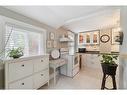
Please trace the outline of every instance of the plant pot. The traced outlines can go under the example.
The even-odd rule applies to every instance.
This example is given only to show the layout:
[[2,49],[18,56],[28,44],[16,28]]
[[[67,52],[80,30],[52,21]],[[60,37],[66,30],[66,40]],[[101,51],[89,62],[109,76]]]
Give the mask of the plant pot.
[[14,59],[19,58],[23,55],[12,55],[14,56],[9,56],[12,57]]
[[19,56],[13,56],[14,59],[19,58]]
[[117,64],[111,64],[101,63],[102,69],[104,74],[112,75],[116,75],[116,70],[118,66]]

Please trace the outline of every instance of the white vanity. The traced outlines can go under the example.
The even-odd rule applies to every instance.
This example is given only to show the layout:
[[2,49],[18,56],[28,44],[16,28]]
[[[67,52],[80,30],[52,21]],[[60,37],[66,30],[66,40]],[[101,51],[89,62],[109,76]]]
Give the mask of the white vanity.
[[9,60],[4,60],[5,68],[5,89],[37,89],[41,87],[42,86],[47,83],[49,84],[49,55],[38,55],[40,56],[36,56],[21,58]]

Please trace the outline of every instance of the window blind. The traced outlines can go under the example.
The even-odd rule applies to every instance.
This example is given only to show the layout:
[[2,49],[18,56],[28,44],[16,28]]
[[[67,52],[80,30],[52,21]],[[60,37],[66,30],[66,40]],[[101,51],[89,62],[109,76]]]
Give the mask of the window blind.
[[13,27],[9,26],[6,26],[5,42],[6,43],[7,41],[7,44],[5,48],[6,52],[7,50],[6,55],[7,56],[8,51],[14,48],[23,48],[24,57],[25,56],[37,55],[41,54],[41,51],[43,47],[40,46],[42,46],[41,43],[41,41],[44,39],[41,39],[42,34],[35,31],[36,32],[26,30]]

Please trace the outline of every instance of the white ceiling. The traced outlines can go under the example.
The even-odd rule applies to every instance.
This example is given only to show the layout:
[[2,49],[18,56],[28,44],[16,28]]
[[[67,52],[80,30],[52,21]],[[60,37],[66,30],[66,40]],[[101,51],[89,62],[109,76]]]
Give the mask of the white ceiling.
[[97,29],[98,28],[107,26],[111,26],[118,21],[118,17],[119,13],[116,7],[96,6],[8,6],[4,7],[7,8],[11,10],[21,14],[25,16],[29,17],[38,21],[44,23],[57,29],[58,28],[62,26],[63,27],[74,32],[81,32],[81,31]]

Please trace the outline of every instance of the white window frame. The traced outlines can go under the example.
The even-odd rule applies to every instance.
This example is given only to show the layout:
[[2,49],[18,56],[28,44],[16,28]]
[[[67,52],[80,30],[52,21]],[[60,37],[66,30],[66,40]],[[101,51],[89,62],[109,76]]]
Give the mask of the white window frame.
[[2,47],[0,48],[1,50],[4,49],[5,43],[6,28],[6,25],[12,26],[21,29],[19,28],[26,30],[35,32],[35,31],[42,34],[42,39],[43,39],[41,44],[42,50],[41,55],[47,54],[46,53],[46,38],[47,38],[46,34],[46,30],[42,28],[29,24],[19,21],[18,21],[14,19],[8,18],[4,16],[0,16],[1,23],[0,24],[1,24],[0,31],[1,29],[2,38],[0,40],[2,40],[1,44],[2,42]]

